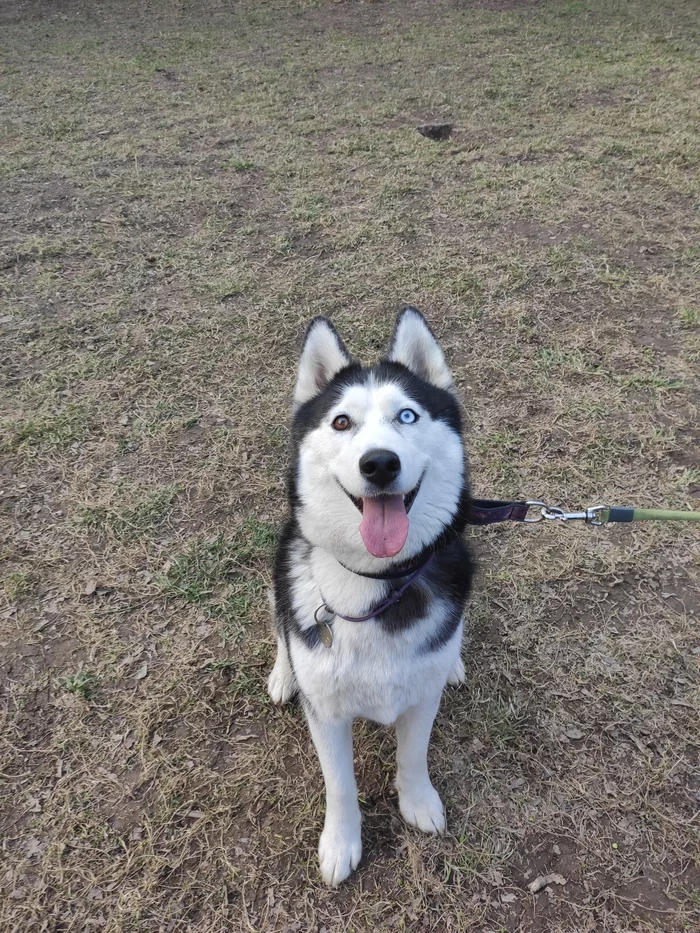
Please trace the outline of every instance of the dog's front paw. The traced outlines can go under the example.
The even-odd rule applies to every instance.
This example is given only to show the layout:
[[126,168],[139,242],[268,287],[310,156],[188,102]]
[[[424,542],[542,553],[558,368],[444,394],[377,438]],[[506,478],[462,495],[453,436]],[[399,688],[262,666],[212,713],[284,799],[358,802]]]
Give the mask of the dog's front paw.
[[267,686],[269,695],[273,703],[277,705],[286,703],[293,697],[296,692],[296,683],[293,674],[289,668],[283,665],[276,663],[269,677]]
[[465,682],[466,678],[466,674],[463,662],[460,656],[458,657],[456,662],[448,676],[448,683],[454,686],[458,686]]
[[319,843],[319,855],[320,869],[324,882],[330,886],[335,887],[345,880],[358,865],[362,854],[362,848],[359,815],[356,824],[346,822],[326,821]]
[[427,833],[444,833],[446,823],[444,809],[440,796],[432,785],[429,783],[415,788],[399,791],[399,809],[406,822]]

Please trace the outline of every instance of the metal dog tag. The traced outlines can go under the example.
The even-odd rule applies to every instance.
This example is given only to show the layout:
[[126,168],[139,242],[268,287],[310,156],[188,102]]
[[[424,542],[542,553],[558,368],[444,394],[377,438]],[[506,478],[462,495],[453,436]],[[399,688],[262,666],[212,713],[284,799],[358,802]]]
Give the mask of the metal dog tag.
[[318,624],[319,637],[323,645],[328,649],[332,648],[333,642],[333,634],[330,626],[325,621]]
[[327,649],[331,648],[333,644],[333,635],[330,623],[334,620],[334,615],[329,611],[325,605],[320,605],[313,615],[316,622],[320,640]]

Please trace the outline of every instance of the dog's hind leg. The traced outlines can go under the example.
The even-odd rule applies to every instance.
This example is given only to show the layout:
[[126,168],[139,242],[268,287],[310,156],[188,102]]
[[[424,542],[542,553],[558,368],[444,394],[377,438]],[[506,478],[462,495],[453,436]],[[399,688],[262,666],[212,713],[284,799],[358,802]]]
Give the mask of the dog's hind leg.
[[427,766],[427,754],[430,735],[442,694],[425,698],[421,703],[409,709],[398,718],[396,723],[397,745],[397,770],[396,785],[399,792],[399,808],[404,819],[424,832],[441,833],[445,828],[445,817],[442,802],[430,779]]
[[313,709],[307,709],[307,719],[324,777],[326,792],[326,814],[324,828],[320,838],[318,853],[323,880],[330,886],[337,886],[357,867],[362,854],[361,831],[361,817],[358,802],[353,763],[352,721],[323,719]]
[[297,685],[289,659],[287,647],[283,638],[277,635],[277,655],[273,669],[268,679],[268,692],[274,704],[283,704],[289,701],[297,691]]

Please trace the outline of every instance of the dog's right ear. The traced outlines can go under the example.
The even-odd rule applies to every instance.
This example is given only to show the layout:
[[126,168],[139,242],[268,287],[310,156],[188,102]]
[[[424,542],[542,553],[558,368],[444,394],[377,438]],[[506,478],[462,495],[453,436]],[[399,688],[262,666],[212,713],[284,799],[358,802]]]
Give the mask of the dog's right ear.
[[297,380],[293,396],[293,406],[294,410],[320,393],[339,371],[352,364],[353,360],[333,326],[327,318],[320,316],[314,318],[307,329],[300,359]]

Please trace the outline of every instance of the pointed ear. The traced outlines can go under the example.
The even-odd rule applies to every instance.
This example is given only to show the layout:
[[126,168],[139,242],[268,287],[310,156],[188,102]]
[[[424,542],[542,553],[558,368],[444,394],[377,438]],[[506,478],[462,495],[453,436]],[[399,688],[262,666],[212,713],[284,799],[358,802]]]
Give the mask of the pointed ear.
[[426,382],[443,389],[454,391],[452,378],[439,345],[422,314],[416,308],[406,307],[398,316],[394,332],[387,356],[387,360],[403,365]]
[[300,359],[297,380],[293,396],[293,404],[294,410],[320,393],[338,372],[352,363],[352,359],[332,324],[327,318],[320,316],[312,320],[306,333]]

